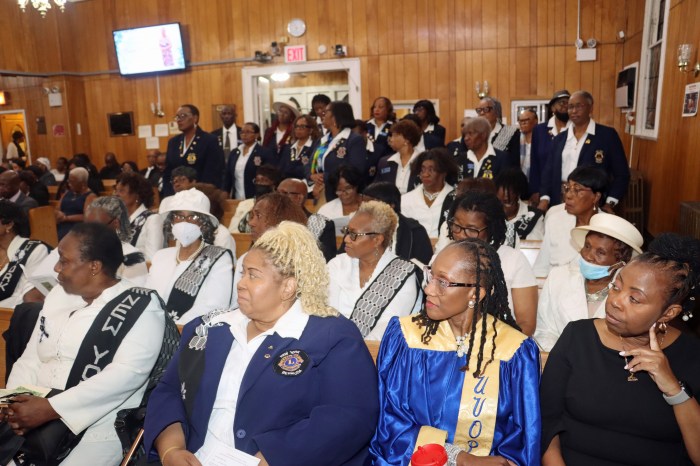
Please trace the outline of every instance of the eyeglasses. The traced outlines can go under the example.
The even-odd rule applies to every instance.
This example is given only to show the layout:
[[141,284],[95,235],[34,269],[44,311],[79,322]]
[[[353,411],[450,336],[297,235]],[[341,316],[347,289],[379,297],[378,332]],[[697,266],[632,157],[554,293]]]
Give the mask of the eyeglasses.
[[356,241],[358,237],[376,235],[380,233],[375,232],[369,232],[363,233],[350,231],[348,227],[343,227],[341,230],[343,237],[348,236],[349,236],[352,241]]
[[309,129],[312,127],[308,125],[295,125],[294,128],[297,129],[297,128],[302,129]]
[[353,193],[358,188],[353,187],[349,187],[341,190],[336,190],[335,194],[338,196],[345,194],[346,195]]
[[586,108],[586,104],[580,103],[579,104],[575,104],[567,105],[567,110],[570,111],[574,111],[581,110],[585,108]]
[[534,121],[534,118],[530,117],[530,118],[519,119],[518,122],[519,124],[528,123]]
[[592,191],[592,189],[584,186],[576,185],[570,185],[563,182],[561,189],[562,195],[564,196],[570,191],[575,196],[580,196],[583,192],[588,191]]
[[494,107],[492,106],[486,106],[488,107],[480,108],[476,108],[475,110],[478,115],[482,115],[488,113],[492,111]]
[[477,238],[480,233],[488,229],[487,226],[480,229],[469,227],[465,227],[460,225],[456,222],[454,218],[450,218],[447,222],[449,228],[453,235],[456,234],[463,234],[471,238]]
[[432,270],[430,266],[424,266],[423,270],[425,278],[426,286],[433,282],[436,284],[437,295],[442,296],[446,292],[447,288],[456,287],[465,287],[469,288],[476,287],[476,284],[468,283],[461,283],[451,282],[447,280],[437,277],[433,276]]
[[174,116],[174,120],[182,120],[194,115],[191,113],[179,113],[181,114],[177,114]]
[[197,222],[201,220],[203,217],[203,215],[194,213],[188,215],[184,215],[180,213],[174,212],[173,215],[173,220],[177,222],[180,222],[185,221],[189,223]]

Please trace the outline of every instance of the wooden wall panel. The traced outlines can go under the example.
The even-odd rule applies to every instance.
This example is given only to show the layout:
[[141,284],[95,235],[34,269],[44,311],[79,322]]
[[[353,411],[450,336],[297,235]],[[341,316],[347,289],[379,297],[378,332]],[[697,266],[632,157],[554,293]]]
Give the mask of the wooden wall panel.
[[[596,98],[595,118],[602,123],[617,126],[626,148],[633,146],[633,166],[645,172],[649,197],[649,230],[654,233],[676,226],[678,201],[700,197],[694,174],[699,173],[698,158],[688,155],[700,142],[698,118],[680,119],[682,87],[693,79],[676,71],[672,57],[678,42],[700,44],[698,0],[673,0],[672,6],[661,134],[658,141],[646,141],[623,134],[625,117],[612,107],[616,74],[622,67],[639,59],[645,0],[582,0],[581,36],[584,40],[594,36],[598,42],[598,59],[594,62],[576,62],[575,52],[577,0],[400,0],[337,2],[330,0],[299,0],[291,10],[257,0],[210,0],[205,3],[186,0],[93,0],[69,5],[63,15],[53,10],[44,21],[34,12],[21,15],[13,0],[0,0],[10,24],[0,30],[0,43],[14,45],[0,48],[0,68],[39,73],[60,70],[86,73],[116,69],[111,30],[179,20],[183,26],[189,62],[200,62],[250,57],[257,50],[267,50],[271,42],[286,34],[288,20],[299,16],[307,21],[307,32],[302,38],[290,38],[290,44],[306,44],[309,61],[330,58],[334,44],[347,44],[350,56],[361,59],[363,118],[368,118],[372,100],[381,94],[396,100],[440,99],[441,120],[448,130],[448,140],[457,137],[463,111],[476,105],[474,82],[489,80],[492,95],[501,99],[508,117],[512,99],[549,98],[554,90],[587,88]],[[186,72],[160,77],[161,97],[166,119],[154,117],[149,105],[156,100],[155,78],[123,78],[116,74],[58,78],[22,78],[0,77],[0,89],[13,92],[13,107],[26,108],[30,123],[39,115],[46,116],[49,130],[54,123],[66,124],[68,134],[64,139],[30,134],[33,150],[52,157],[87,150],[100,166],[104,152],[113,151],[121,158],[144,163],[145,142],[135,137],[111,138],[107,134],[106,114],[115,111],[134,111],[136,125],[167,122],[181,103],[190,102],[200,106],[202,128],[213,129],[219,121],[211,121],[211,105],[223,102],[242,102],[241,71],[246,62],[195,67]],[[51,110],[41,89],[47,82],[59,81],[65,90],[64,107]],[[671,177],[680,166],[673,189],[665,189],[662,176]],[[628,34],[624,43],[616,38],[619,29]],[[329,52],[318,54],[319,44],[327,45]],[[82,135],[77,135],[76,124],[82,127]]]

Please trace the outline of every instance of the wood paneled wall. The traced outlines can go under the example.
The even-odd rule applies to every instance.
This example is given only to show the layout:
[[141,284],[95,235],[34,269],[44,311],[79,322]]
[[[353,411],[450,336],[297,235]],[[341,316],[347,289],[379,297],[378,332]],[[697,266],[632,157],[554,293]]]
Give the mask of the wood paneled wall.
[[[286,34],[286,23],[295,16],[305,19],[308,33],[289,44],[306,44],[309,60],[332,58],[329,51],[320,56],[317,45],[346,44],[351,57],[360,57],[362,68],[362,96],[365,119],[375,96],[384,95],[396,100],[439,99],[441,120],[448,130],[448,138],[456,137],[463,110],[477,105],[474,82],[489,80],[492,95],[502,100],[507,115],[513,99],[549,98],[555,89],[589,89],[596,99],[594,118],[619,129],[629,153],[633,138],[623,134],[624,118],[613,106],[616,75],[622,67],[638,60],[645,0],[582,0],[581,36],[598,40],[598,59],[593,62],[576,62],[574,45],[577,27],[577,0],[402,0],[335,2],[331,0],[302,0],[282,9],[279,3],[251,0],[194,2],[186,0],[94,0],[68,5],[64,15],[52,10],[46,20],[39,20],[37,12],[20,13],[12,0],[0,0],[9,15],[11,27],[0,29],[0,44],[19,38],[13,52],[4,47],[0,50],[1,68],[44,73],[60,69],[84,73],[117,69],[111,30],[178,20],[183,25],[188,61],[199,62],[249,57]],[[30,134],[34,152],[53,157],[79,151],[89,152],[100,166],[105,151],[144,164],[145,142],[135,137],[109,138],[106,114],[111,112],[134,111],[136,125],[166,122],[181,103],[190,102],[201,107],[203,129],[213,129],[219,123],[211,120],[210,106],[222,102],[242,102],[241,69],[252,62],[194,67],[184,73],[161,76],[160,83],[165,119],[153,116],[149,104],[156,100],[156,78],[124,78],[114,74],[59,78],[65,90],[64,107],[51,110],[39,88],[54,78],[0,78],[0,89],[15,90],[12,107],[26,108],[30,123],[37,115],[46,114],[48,127],[59,120],[67,125],[68,135],[62,140]],[[673,69],[675,47],[681,42],[700,44],[696,21],[700,20],[698,0],[673,0],[672,5],[661,137],[655,142],[634,139],[633,164],[643,171],[648,181],[650,231],[654,233],[675,227],[678,200],[698,197],[698,157],[689,157],[690,147],[698,147],[698,118],[680,119],[682,87],[693,79]],[[669,191],[659,185],[678,169],[678,181]],[[621,29],[628,34],[624,44],[616,36]],[[75,129],[78,122],[83,130],[80,136]],[[673,135],[678,124],[678,138]]]

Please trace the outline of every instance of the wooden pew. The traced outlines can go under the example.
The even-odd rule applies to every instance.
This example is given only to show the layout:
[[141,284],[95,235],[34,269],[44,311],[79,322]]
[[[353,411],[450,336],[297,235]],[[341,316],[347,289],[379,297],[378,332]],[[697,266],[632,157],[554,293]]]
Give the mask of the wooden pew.
[[239,258],[249,250],[252,243],[252,238],[251,234],[247,233],[232,233],[232,236],[236,244],[236,257]]
[[5,354],[6,350],[5,341],[1,334],[6,331],[9,327],[10,321],[13,311],[12,309],[6,308],[0,308],[0,388],[5,388],[6,366],[6,361]]
[[30,239],[36,240],[40,240],[55,248],[58,244],[57,227],[54,211],[55,212],[54,206],[50,206],[37,207],[29,210]]
[[241,200],[235,199],[227,199],[226,204],[224,209],[224,213],[221,220],[221,224],[228,229],[229,225],[234,214],[240,201]]

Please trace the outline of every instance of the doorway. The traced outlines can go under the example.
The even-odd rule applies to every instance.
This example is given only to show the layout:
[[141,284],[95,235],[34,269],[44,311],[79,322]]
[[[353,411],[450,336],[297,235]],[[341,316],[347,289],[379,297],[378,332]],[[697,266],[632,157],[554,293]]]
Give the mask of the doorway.
[[0,111],[0,154],[2,154],[2,159],[4,162],[8,146],[12,141],[12,135],[16,132],[21,132],[24,136],[24,141],[19,144],[27,155],[28,163],[31,163],[29,138],[26,128],[26,115],[24,109],[16,110]]

